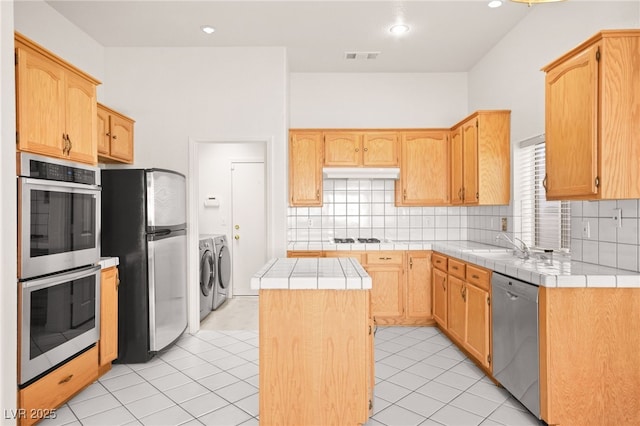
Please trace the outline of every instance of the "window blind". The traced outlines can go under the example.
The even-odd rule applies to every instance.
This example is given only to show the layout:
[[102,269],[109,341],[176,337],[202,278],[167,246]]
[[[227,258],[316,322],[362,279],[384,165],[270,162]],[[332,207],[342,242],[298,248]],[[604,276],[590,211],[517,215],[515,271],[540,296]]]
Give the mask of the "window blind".
[[543,181],[546,173],[545,166],[545,147],[544,136],[521,142],[519,153],[520,173],[521,220],[522,228],[522,240],[534,247],[558,250],[570,250],[570,203],[566,201],[547,201]]

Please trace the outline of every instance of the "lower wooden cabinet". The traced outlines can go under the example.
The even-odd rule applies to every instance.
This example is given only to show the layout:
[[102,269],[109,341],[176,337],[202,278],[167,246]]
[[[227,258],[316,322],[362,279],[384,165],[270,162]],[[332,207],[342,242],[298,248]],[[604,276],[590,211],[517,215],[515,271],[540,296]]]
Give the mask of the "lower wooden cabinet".
[[259,407],[261,424],[276,425],[354,425],[366,423],[373,403],[373,336],[370,311],[370,292],[366,290],[260,290],[259,305],[260,314],[259,351],[260,378]]
[[117,266],[114,266],[101,271],[100,313],[100,330],[99,353],[99,363],[101,370],[105,368],[108,370],[112,361],[118,357],[118,294],[119,278]]
[[23,410],[24,416],[19,416],[18,423],[22,426],[31,425],[44,418],[47,414],[51,415],[52,411],[68,400],[84,388],[98,379],[98,347],[95,346],[36,381],[18,392],[18,407]]
[[431,272],[432,268],[430,251],[408,251],[406,255],[407,257],[406,264],[407,277],[405,301],[406,311],[406,318],[410,320],[426,321],[433,319],[432,310],[432,291]]
[[432,262],[435,265],[432,272],[434,308],[434,318],[436,322],[456,344],[489,373],[492,373],[491,354],[491,318],[490,303],[491,299],[490,286],[491,271],[459,260],[434,253]]
[[385,251],[364,253],[365,260],[363,266],[372,279],[371,300],[372,298],[372,310],[375,322],[379,324],[397,323],[404,317],[405,309],[404,298],[405,286],[403,262],[404,253],[400,251],[386,252]]

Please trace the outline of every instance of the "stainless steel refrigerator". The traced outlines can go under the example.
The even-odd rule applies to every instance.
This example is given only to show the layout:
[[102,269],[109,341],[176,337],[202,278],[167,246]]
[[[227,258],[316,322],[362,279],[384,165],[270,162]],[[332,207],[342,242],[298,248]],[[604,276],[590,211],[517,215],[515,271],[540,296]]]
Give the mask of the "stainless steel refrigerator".
[[185,176],[173,171],[158,169],[106,169],[101,171],[102,185],[102,219],[101,250],[102,256],[119,256],[119,272],[118,357],[117,362],[126,363],[146,362],[157,352],[163,350],[177,340],[187,327],[187,285],[186,184]]

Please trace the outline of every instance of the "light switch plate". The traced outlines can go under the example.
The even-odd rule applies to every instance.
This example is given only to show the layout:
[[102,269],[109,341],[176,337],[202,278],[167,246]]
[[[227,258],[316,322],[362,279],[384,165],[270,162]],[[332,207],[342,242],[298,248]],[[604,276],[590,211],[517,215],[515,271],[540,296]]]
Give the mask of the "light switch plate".
[[590,224],[588,220],[584,220],[582,223],[582,237],[585,239],[590,239]]
[[501,220],[501,230],[502,232],[506,232],[507,230],[507,219],[506,217],[502,217]]

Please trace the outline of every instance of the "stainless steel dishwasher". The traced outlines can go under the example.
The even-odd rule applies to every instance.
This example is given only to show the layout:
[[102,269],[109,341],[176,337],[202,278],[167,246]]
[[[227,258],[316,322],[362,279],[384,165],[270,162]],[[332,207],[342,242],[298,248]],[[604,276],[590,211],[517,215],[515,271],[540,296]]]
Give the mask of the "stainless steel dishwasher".
[[493,361],[493,369],[494,377],[517,399],[530,411],[540,419],[539,364],[538,309],[538,286],[497,273],[493,271],[492,280]]

